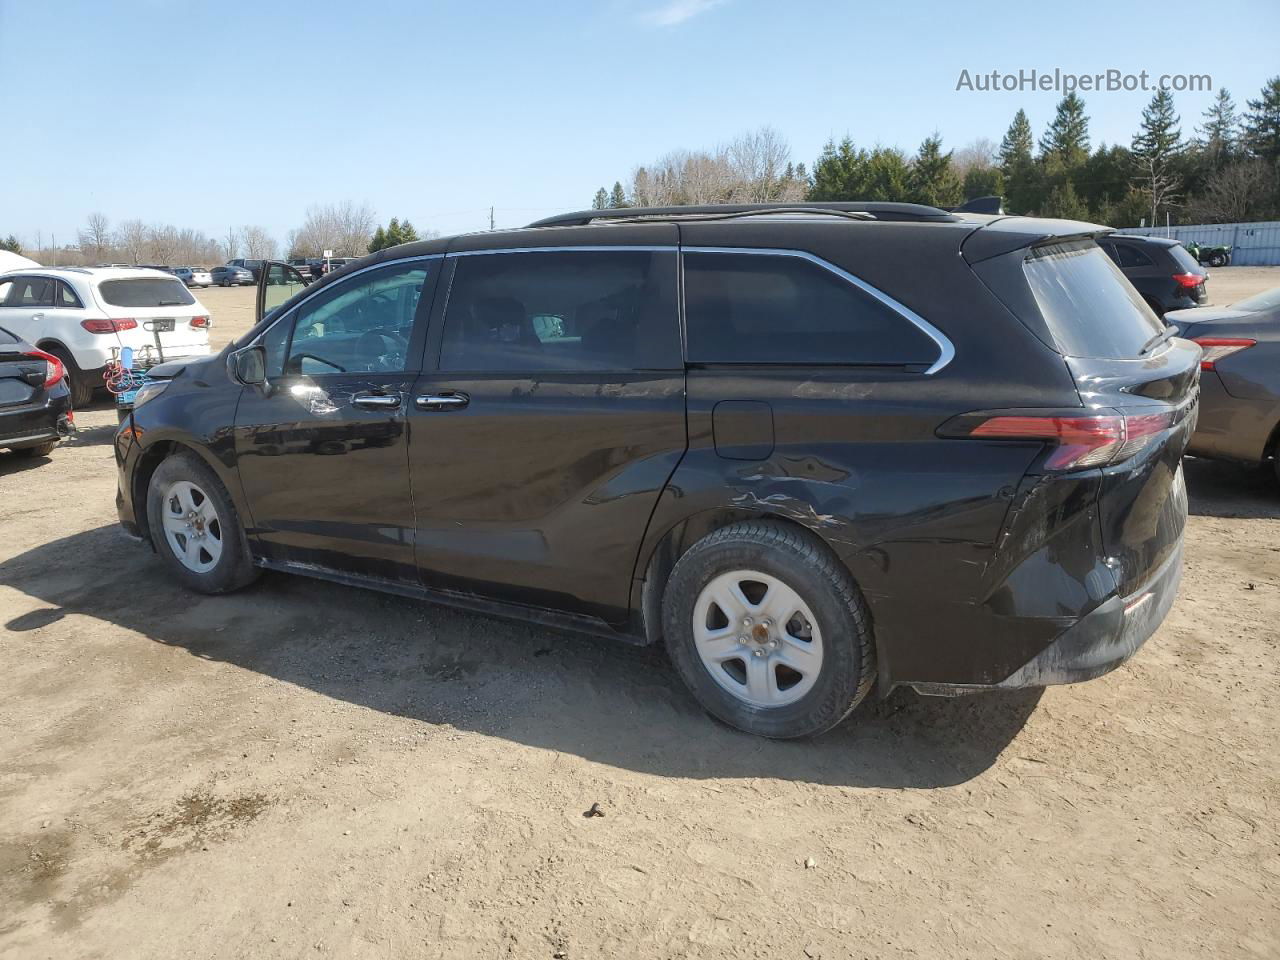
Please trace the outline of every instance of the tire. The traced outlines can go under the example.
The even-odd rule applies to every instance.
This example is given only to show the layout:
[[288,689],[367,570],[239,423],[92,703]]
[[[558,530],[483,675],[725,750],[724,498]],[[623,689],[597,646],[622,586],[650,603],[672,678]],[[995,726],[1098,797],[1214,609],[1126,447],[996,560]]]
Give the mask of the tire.
[[[748,521],[717,530],[695,543],[675,564],[663,596],[663,628],[670,658],[687,687],[707,712],[742,731],[770,738],[781,739],[820,734],[844,720],[870,691],[875,677],[875,650],[869,611],[853,579],[826,545],[802,529],[772,521]],[[729,619],[741,609],[750,618],[734,623]],[[788,616],[788,623],[774,623],[765,615]]]
[[1212,254],[1209,260],[1209,265],[1215,267],[1222,267],[1227,263],[1226,258],[1222,253]]
[[46,351],[58,358],[62,363],[66,371],[71,397],[71,402],[74,409],[84,408],[92,402],[94,392],[97,386],[91,376],[81,371],[75,363],[68,351],[60,347],[55,347]]
[[58,440],[51,440],[38,445],[20,448],[13,451],[14,453],[31,458],[38,458],[48,456],[57,445]]
[[211,468],[192,453],[180,453],[165,459],[152,475],[147,497],[148,527],[155,550],[178,580],[191,590],[207,594],[220,594],[240,589],[257,578],[259,571],[253,564],[244,531],[234,504],[223,485]]

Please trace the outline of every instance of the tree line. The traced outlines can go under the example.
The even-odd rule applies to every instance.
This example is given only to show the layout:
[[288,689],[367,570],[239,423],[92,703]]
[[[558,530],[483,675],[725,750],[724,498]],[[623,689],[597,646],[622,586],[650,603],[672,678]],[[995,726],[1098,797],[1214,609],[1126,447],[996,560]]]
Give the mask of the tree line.
[[860,147],[849,137],[828,141],[810,170],[791,162],[788,145],[776,131],[767,127],[710,151],[676,151],[634,170],[626,186],[621,180],[596,192],[591,206],[596,209],[730,202],[816,200],[906,201],[950,208],[980,196],[1001,195],[1011,213],[1094,221],[1119,227],[1185,222],[1232,222],[1280,218],[1280,77],[1274,77],[1242,111],[1224,87],[1190,134],[1186,136],[1171,93],[1162,89],[1148,102],[1130,144],[1091,144],[1085,103],[1075,92],[1063,97],[1038,141],[1024,110],[1018,110],[999,144],[983,137],[958,150],[946,150],[937,133],[925,138],[913,155],[895,147]]
[[103,213],[91,212],[72,243],[58,244],[56,238],[37,233],[34,244],[23,245],[15,235],[0,240],[0,248],[20,253],[48,266],[88,266],[117,263],[129,265],[150,264],[168,266],[210,266],[238,258],[260,259],[322,257],[327,249],[334,257],[358,257],[385,247],[438,235],[432,231],[419,232],[406,220],[392,219],[386,227],[378,225],[371,207],[348,202],[310,206],[300,227],[290,231],[283,246],[263,227],[255,224],[229,228],[225,235],[214,238],[198,230],[132,219],[114,223]]

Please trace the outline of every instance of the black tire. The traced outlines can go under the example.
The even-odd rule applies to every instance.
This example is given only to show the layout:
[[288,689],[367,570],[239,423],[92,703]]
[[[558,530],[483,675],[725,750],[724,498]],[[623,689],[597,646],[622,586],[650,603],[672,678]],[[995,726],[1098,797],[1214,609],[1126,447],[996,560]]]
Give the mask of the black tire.
[[20,455],[32,458],[36,458],[48,456],[57,445],[58,440],[51,440],[38,445],[20,448],[12,451]]
[[54,347],[46,351],[58,358],[62,363],[66,371],[71,398],[72,407],[76,409],[84,408],[92,402],[94,391],[99,384],[95,383],[91,375],[85,373],[78,368],[68,351],[60,347]]
[[1209,261],[1209,265],[1215,267],[1222,267],[1227,263],[1225,255],[1218,253],[1211,256]]
[[[830,549],[811,533],[787,524],[768,521],[746,521],[717,530],[695,543],[675,564],[663,596],[663,623],[665,640],[672,663],[696,699],[710,714],[743,731],[764,737],[781,739],[815,735],[831,729],[847,717],[871,689],[875,676],[875,651],[870,614],[853,579]],[[814,686],[797,701],[778,707],[761,707],[747,703],[727,691],[713,678],[695,647],[693,614],[700,593],[713,578],[735,570],[754,570],[775,577],[797,592],[815,616],[823,638],[823,660]]]
[[[146,506],[149,533],[157,553],[179,581],[193,591],[208,594],[226,593],[245,587],[256,579],[260,572],[253,564],[244,530],[233,501],[214,471],[193,453],[179,453],[165,459],[153,473],[148,491]],[[206,572],[197,572],[186,567],[176,554],[165,534],[163,521],[164,491],[177,481],[187,481],[196,485],[208,498],[217,514],[222,553],[214,566]]]

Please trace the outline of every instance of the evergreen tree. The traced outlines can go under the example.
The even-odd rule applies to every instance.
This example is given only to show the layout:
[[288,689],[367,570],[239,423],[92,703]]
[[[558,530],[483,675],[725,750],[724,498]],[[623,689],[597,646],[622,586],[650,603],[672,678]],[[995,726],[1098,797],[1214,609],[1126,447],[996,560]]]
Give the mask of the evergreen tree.
[[1033,158],[1034,141],[1031,126],[1024,110],[1019,109],[1004,136],[997,154],[1009,208],[1020,213],[1028,213],[1036,210],[1041,199],[1040,176]]
[[417,241],[419,237],[415,229],[407,219],[401,225],[401,243],[408,243]]
[[1248,109],[1243,122],[1243,137],[1245,145],[1251,154],[1263,160],[1273,168],[1280,162],[1280,76],[1270,78],[1264,86],[1259,99],[1248,101]]
[[1046,161],[1056,159],[1064,170],[1070,171],[1083,163],[1089,152],[1088,120],[1083,100],[1072,91],[1058,103],[1055,115],[1040,142],[1041,158]]
[[619,181],[616,181],[609,196],[608,205],[611,208],[622,208],[628,206],[624,189]]
[[402,242],[402,231],[398,218],[392,217],[388,225],[386,231],[386,247],[392,247],[398,245]]
[[1218,169],[1233,158],[1239,135],[1239,120],[1233,100],[1227,88],[1220,88],[1214,102],[1203,115],[1203,125],[1198,129],[1199,137],[1198,144],[1206,164],[1212,170]]
[[1109,216],[1128,194],[1132,186],[1134,163],[1132,155],[1128,149],[1121,145],[1108,146],[1104,143],[1097,148],[1072,180],[1078,196],[1088,207],[1094,220],[1100,223],[1111,223]]
[[375,231],[371,240],[367,247],[368,252],[373,253],[383,249],[388,245],[386,241],[386,233],[380,225]]
[[1041,216],[1075,220],[1087,220],[1090,212],[1084,202],[1079,199],[1070,180],[1064,180],[1052,189],[1041,208]]
[[608,206],[609,200],[609,195],[603,187],[600,187],[596,193],[592,204],[592,208],[597,210],[604,209]]
[[1140,128],[1133,140],[1132,151],[1138,185],[1147,196],[1152,226],[1159,222],[1162,209],[1167,209],[1183,183],[1176,165],[1182,149],[1180,119],[1174,111],[1172,93],[1163,89],[1156,93],[1143,112]]
[[22,254],[22,247],[15,235],[11,234],[6,238],[0,241],[0,250],[3,250],[19,254]]
[[980,197],[993,196],[1004,196],[1004,179],[1000,169],[993,167],[974,167],[967,170],[963,183],[963,197],[966,201]]
[[867,163],[867,152],[856,149],[851,139],[847,136],[838,144],[833,140],[828,141],[814,167],[813,180],[809,193],[809,199],[819,201],[833,201],[866,199],[862,194],[866,187]]
[[913,202],[942,207],[956,206],[960,201],[962,189],[960,181],[951,165],[952,152],[942,153],[940,136],[934,134],[923,141],[916,155],[912,160],[907,178],[909,199]]

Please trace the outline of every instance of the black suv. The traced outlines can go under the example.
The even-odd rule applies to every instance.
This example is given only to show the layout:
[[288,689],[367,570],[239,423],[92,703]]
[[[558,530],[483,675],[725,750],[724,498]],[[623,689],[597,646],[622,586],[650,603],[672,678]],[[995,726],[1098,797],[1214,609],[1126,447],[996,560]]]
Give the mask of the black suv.
[[1109,671],[1133,653],[1165,617],[1179,580],[1186,505],[1180,459],[1195,421],[1200,348],[1170,334],[1094,242],[1106,229],[1083,223],[957,213],[911,205],[841,203],[797,207],[739,206],[591,211],[544,220],[527,229],[429,240],[380,251],[306,288],[283,263],[260,292],[299,290],[218,356],[157,366],[116,438],[121,523],[152,544],[179,581],[210,594],[245,587],[261,568],[298,573],[665,646],[682,678],[709,712],[743,729],[775,738],[817,733],[839,723],[875,684],[936,694],[1078,681]]
[[1112,234],[1097,241],[1156,314],[1161,317],[1168,311],[1198,306],[1206,302],[1208,273],[1179,241],[1153,236]]

